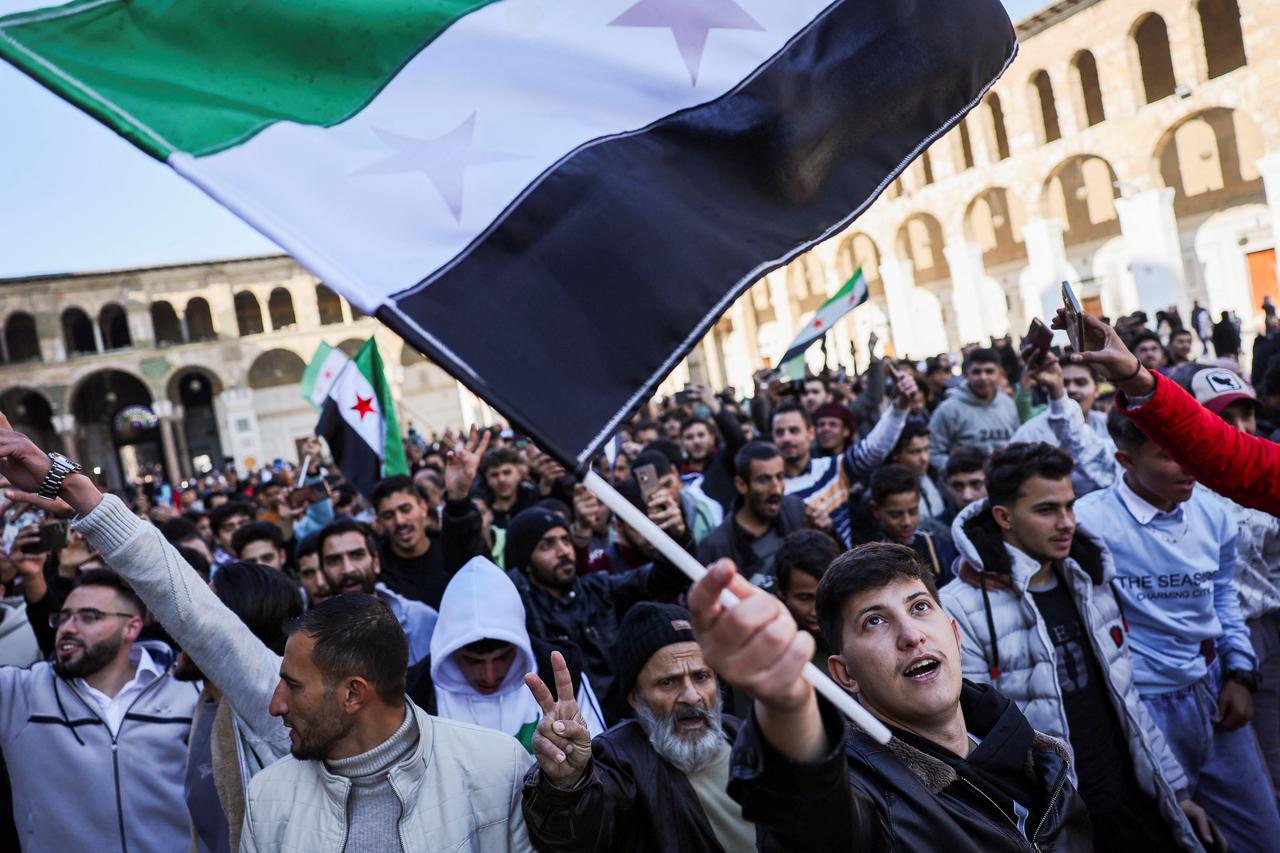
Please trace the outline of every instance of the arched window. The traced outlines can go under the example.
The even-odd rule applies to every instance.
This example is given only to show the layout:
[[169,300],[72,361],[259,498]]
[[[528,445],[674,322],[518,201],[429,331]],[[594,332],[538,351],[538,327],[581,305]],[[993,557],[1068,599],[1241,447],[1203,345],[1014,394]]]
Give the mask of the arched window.
[[7,318],[4,329],[5,348],[7,352],[9,363],[13,364],[29,361],[38,361],[42,359],[35,321],[32,316],[25,312],[15,312]]
[[1057,113],[1056,102],[1048,73],[1042,69],[1033,75],[1030,81],[1031,94],[1039,109],[1041,123],[1040,142],[1047,143],[1062,138]]
[[943,233],[940,223],[932,215],[920,213],[909,218],[899,230],[897,246],[899,258],[913,262],[916,283],[926,283],[947,278],[949,272],[943,252]]
[[1150,14],[1143,18],[1134,31],[1133,36],[1137,50],[1146,102],[1151,103],[1173,94],[1177,88],[1171,56],[1167,30],[1164,20],[1159,15]]
[[268,299],[268,310],[273,331],[297,324],[291,295],[287,289],[281,287],[273,289]]
[[185,314],[188,338],[192,342],[210,341],[216,339],[216,334],[213,326],[211,310],[207,301],[201,297],[194,297],[187,303]]
[[132,346],[126,311],[120,305],[112,303],[103,307],[99,315],[99,325],[104,348],[110,350],[125,348]]
[[1105,120],[1105,114],[1095,58],[1090,51],[1084,50],[1076,54],[1072,61],[1072,66],[1079,87],[1082,118],[1084,126],[1093,126]]
[[153,326],[155,343],[159,346],[173,345],[183,343],[181,324],[174,309],[168,301],[155,301],[150,306],[150,314]]
[[985,111],[985,126],[987,147],[994,159],[999,160],[1008,158],[1010,154],[1002,107],[999,96],[994,92],[990,92],[984,100]]
[[341,300],[337,293],[323,283],[317,283],[316,288],[316,295],[320,324],[326,325],[341,324],[343,319]]
[[250,367],[248,378],[250,386],[255,389],[300,383],[306,367],[305,362],[295,353],[282,349],[275,349],[263,353],[257,357]]
[[87,314],[82,309],[75,307],[64,309],[62,316],[62,323],[65,345],[68,356],[72,356],[97,352],[93,326]]
[[247,290],[236,294],[234,298],[234,305],[239,333],[241,337],[254,334],[261,334],[264,330],[260,305],[255,295]]
[[1240,14],[1236,0],[1200,0],[1198,11],[1202,28],[1207,67],[1207,76],[1211,79],[1245,65],[1247,61],[1240,22]]
[[352,321],[357,321],[366,318],[368,315],[363,312],[355,303],[349,303],[351,313]]

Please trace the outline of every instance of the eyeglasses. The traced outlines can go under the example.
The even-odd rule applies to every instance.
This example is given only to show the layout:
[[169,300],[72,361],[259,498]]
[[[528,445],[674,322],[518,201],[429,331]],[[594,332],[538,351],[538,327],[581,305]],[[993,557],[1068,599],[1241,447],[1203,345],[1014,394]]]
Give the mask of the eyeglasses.
[[135,618],[137,614],[117,612],[105,612],[92,608],[83,608],[76,610],[63,610],[49,615],[48,621],[51,628],[58,629],[64,624],[71,621],[77,621],[83,626],[87,627],[95,624],[102,619],[109,616],[125,618]]

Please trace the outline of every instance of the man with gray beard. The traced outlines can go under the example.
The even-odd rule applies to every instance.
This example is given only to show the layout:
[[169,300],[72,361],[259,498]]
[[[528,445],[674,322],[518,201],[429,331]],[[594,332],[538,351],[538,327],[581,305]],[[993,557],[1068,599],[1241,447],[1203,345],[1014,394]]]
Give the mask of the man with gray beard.
[[556,695],[533,673],[525,679],[544,712],[532,742],[537,763],[525,778],[522,804],[531,840],[538,851],[568,852],[673,850],[712,853],[756,848],[756,830],[726,793],[731,745],[740,722],[722,714],[717,680],[695,641],[687,609],[644,601],[630,608],[619,629],[614,655],[618,685],[636,715],[591,740],[577,705],[568,671],[559,653],[553,653]]

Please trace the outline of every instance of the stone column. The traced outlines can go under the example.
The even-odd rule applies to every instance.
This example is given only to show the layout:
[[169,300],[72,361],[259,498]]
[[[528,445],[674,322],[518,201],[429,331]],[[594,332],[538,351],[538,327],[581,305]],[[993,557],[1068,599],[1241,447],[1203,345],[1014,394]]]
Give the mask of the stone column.
[[1270,215],[1274,249],[1280,258],[1280,153],[1264,156],[1256,161],[1256,165],[1263,179],[1266,198]]
[[177,448],[180,476],[185,479],[193,478],[194,474],[191,454],[185,428],[185,411],[181,405],[173,404],[173,425],[175,441]]
[[170,483],[177,483],[181,478],[181,471],[178,461],[178,456],[174,432],[173,413],[173,404],[167,400],[158,400],[153,403],[151,408],[160,420],[160,430],[163,456],[165,465],[166,477]]
[[222,433],[223,437],[224,447],[228,448],[238,467],[242,469],[246,467],[246,459],[252,458],[257,464],[261,463],[261,440],[256,413],[254,407],[252,390],[238,385],[227,389],[218,395],[217,401],[226,425],[226,431]]
[[952,307],[956,321],[959,347],[969,342],[981,342],[984,336],[985,328],[982,319],[979,285],[985,275],[982,257],[982,249],[979,244],[956,237],[945,246],[944,253],[950,269],[952,286]]
[[1166,187],[1145,191],[1114,201],[1141,308],[1152,316],[1172,304],[1189,305],[1181,247],[1174,207],[1174,188]]
[[1022,229],[1028,257],[1028,268],[1023,282],[1022,295],[1024,310],[1023,323],[1029,323],[1032,318],[1037,316],[1046,321],[1054,315],[1061,304],[1060,285],[1063,280],[1069,280],[1074,274],[1067,261],[1063,234],[1064,226],[1059,220],[1037,219],[1026,223]]
[[912,353],[915,344],[912,296],[915,289],[914,268],[912,261],[899,261],[896,257],[887,254],[881,257],[880,272],[884,287],[895,358],[903,358]]
[[79,452],[76,434],[76,422],[73,414],[56,414],[51,417],[51,422],[61,441],[63,453],[74,461],[79,462],[87,468],[91,467],[79,458]]
[[96,352],[100,353],[105,352],[105,348],[100,326],[96,318],[91,317],[90,320]]
[[773,308],[778,329],[777,352],[763,354],[776,359],[780,358],[797,331],[789,294],[787,268],[783,267],[770,272],[767,277],[769,289],[770,302]]

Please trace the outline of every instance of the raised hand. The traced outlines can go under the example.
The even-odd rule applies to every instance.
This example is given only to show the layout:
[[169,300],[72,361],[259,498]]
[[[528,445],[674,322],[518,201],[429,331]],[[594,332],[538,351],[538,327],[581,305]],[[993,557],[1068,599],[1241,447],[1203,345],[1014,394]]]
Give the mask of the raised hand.
[[671,536],[678,539],[684,536],[687,529],[679,503],[665,488],[660,488],[648,498],[647,514],[652,521]]
[[1060,399],[1065,396],[1065,388],[1063,382],[1061,366],[1058,358],[1053,352],[1040,352],[1033,360],[1026,363],[1026,376],[1036,383],[1044,387],[1051,399]]
[[488,449],[491,438],[491,431],[485,430],[482,435],[473,423],[468,438],[464,443],[455,446],[447,455],[445,473],[446,494],[449,500],[465,500],[470,493],[480,464]]
[[915,402],[919,392],[914,380],[908,373],[900,373],[896,381],[897,393],[894,402],[894,407],[901,410],[909,409]]
[[598,521],[601,508],[600,503],[593,493],[584,485],[580,483],[574,486],[573,499],[574,518],[573,523],[573,532],[576,538],[589,539]]
[[15,431],[5,416],[0,413],[0,475],[4,476],[19,492],[35,492],[52,466],[51,461],[47,454],[35,445],[25,434]]
[[[1120,326],[1120,321],[1115,329],[1091,315],[1085,315],[1083,319],[1084,327],[1084,352],[1071,354],[1069,363],[1093,365],[1129,396],[1139,396],[1151,393],[1155,387],[1155,380],[1126,346],[1117,331]],[[1065,329],[1067,325],[1065,309],[1060,308],[1050,324],[1053,328]]]
[[807,527],[826,533],[831,534],[834,532],[834,525],[827,510],[812,504],[805,503],[805,522]]
[[535,673],[526,674],[524,680],[542,710],[543,715],[533,736],[534,755],[541,772],[554,787],[571,788],[579,782],[589,767],[591,756],[591,740],[588,728],[576,701],[568,668],[561,653],[554,650],[552,657],[556,694],[554,698],[548,688]]

